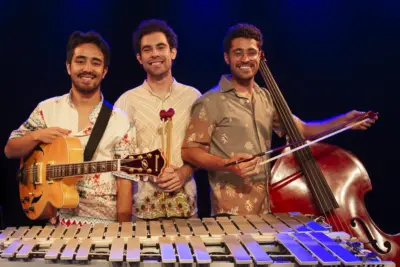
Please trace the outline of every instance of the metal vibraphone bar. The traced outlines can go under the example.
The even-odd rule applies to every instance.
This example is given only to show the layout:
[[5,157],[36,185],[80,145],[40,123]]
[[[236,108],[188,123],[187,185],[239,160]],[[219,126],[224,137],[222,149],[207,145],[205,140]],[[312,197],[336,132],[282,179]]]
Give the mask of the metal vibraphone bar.
[[220,217],[197,219],[178,219],[120,223],[85,225],[56,226],[10,227],[0,233],[0,263],[2,267],[41,266],[49,266],[63,264],[73,265],[120,266],[173,266],[177,265],[194,266],[201,264],[212,266],[233,266],[240,265],[257,266],[261,265],[278,266],[358,266],[362,265],[375,266],[394,266],[393,262],[383,261],[362,248],[359,244],[355,246],[350,241],[350,236],[343,232],[332,232],[330,225],[317,223],[307,216],[298,213],[276,214]]

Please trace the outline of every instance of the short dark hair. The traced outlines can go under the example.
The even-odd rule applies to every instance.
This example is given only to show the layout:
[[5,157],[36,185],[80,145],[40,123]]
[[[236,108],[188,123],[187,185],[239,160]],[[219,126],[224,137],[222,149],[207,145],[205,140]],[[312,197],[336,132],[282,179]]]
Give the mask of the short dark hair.
[[110,50],[109,46],[105,40],[104,40],[100,34],[94,31],[91,31],[84,33],[80,31],[74,31],[69,37],[68,43],[67,46],[67,61],[70,65],[71,63],[74,51],[76,47],[82,44],[91,43],[99,47],[104,57],[104,67],[108,67],[110,63]]
[[224,52],[228,53],[230,49],[232,44],[232,40],[243,37],[244,38],[253,39],[257,41],[259,46],[259,48],[261,48],[263,44],[263,37],[261,31],[255,26],[250,24],[246,24],[240,23],[229,28],[225,36],[223,46],[224,44]]
[[153,33],[157,32],[161,32],[165,35],[171,50],[178,47],[178,43],[177,36],[173,30],[164,20],[155,19],[151,19],[147,20],[141,22],[136,30],[133,34],[132,39],[133,43],[133,47],[136,55],[137,53],[141,54],[141,40],[143,36]]

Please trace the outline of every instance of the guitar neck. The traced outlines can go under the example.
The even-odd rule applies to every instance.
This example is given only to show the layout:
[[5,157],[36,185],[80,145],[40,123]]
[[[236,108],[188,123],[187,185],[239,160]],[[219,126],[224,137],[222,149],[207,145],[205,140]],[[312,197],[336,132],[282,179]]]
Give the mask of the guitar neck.
[[48,165],[46,169],[46,177],[49,179],[60,179],[66,177],[78,176],[90,174],[99,173],[111,172],[120,170],[120,160],[109,160],[107,161],[101,161],[89,162],[66,164],[62,164]]

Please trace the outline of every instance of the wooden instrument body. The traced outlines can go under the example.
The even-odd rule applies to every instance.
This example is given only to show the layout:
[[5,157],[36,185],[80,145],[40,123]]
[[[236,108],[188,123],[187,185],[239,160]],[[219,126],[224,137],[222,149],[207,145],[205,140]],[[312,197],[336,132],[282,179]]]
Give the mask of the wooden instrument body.
[[74,208],[78,206],[79,200],[79,195],[76,188],[77,181],[84,175],[120,171],[128,174],[122,178],[138,181],[140,176],[149,176],[155,178],[159,176],[164,170],[166,163],[165,157],[159,149],[140,154],[131,154],[122,159],[114,159],[102,161],[97,161],[83,162],[83,153],[84,151],[79,139],[75,137],[56,138],[51,144],[43,144],[39,146],[21,162],[21,168],[18,174],[20,198],[23,209],[28,218],[34,220],[52,218],[55,214],[55,208]]
[[394,235],[389,235],[383,232],[371,219],[365,206],[364,198],[366,193],[372,190],[371,182],[366,170],[362,164],[354,155],[347,151],[338,147],[331,145],[322,143],[314,144],[310,147],[314,157],[320,168],[340,207],[326,214],[321,214],[316,205],[316,201],[324,201],[314,199],[310,191],[310,186],[304,177],[302,172],[299,167],[293,154],[284,156],[277,161],[272,170],[272,177],[270,185],[270,191],[272,203],[272,212],[277,213],[282,213],[294,211],[298,211],[304,214],[312,214],[326,217],[327,222],[332,226],[335,231],[344,231],[357,238],[363,243],[366,248],[375,252],[381,259],[394,261],[400,266],[400,234]]
[[21,167],[26,170],[35,165],[39,171],[37,176],[39,181],[35,182],[35,176],[33,172],[28,171],[24,183],[20,178],[19,189],[21,199],[21,203],[24,210],[30,210],[26,214],[31,220],[49,218],[55,215],[55,208],[76,208],[79,202],[79,195],[76,189],[76,183],[82,176],[67,177],[62,179],[58,179],[48,180],[46,174],[46,165],[59,164],[78,163],[83,161],[83,148],[78,138],[70,137],[58,138],[51,144],[43,144],[36,148],[25,162],[21,162]]

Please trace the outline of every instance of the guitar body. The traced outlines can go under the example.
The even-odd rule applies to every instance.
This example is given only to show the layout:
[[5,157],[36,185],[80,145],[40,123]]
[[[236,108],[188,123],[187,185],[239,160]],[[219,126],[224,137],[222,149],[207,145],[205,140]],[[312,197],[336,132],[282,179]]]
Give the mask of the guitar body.
[[61,179],[47,179],[46,166],[56,164],[79,163],[83,161],[83,149],[79,139],[74,137],[56,138],[52,144],[43,144],[37,147],[27,159],[21,163],[21,169],[19,175],[19,189],[22,207],[27,217],[33,220],[50,218],[54,216],[56,212],[56,208],[74,208],[78,206],[79,200],[79,196],[76,187],[77,180],[83,176],[68,177]]
[[84,150],[78,138],[74,137],[58,137],[50,144],[43,144],[35,148],[33,152],[21,161],[21,167],[17,176],[19,183],[20,200],[25,214],[29,218],[33,220],[40,219],[47,219],[53,217],[56,213],[56,208],[76,208],[79,203],[79,195],[76,188],[77,181],[84,175],[97,173],[116,172],[123,172],[129,174],[124,179],[139,181],[141,176],[148,176],[156,178],[162,173],[166,165],[165,157],[159,149],[140,154],[132,154],[123,159],[115,159],[103,161],[97,161],[83,162],[83,158]]

